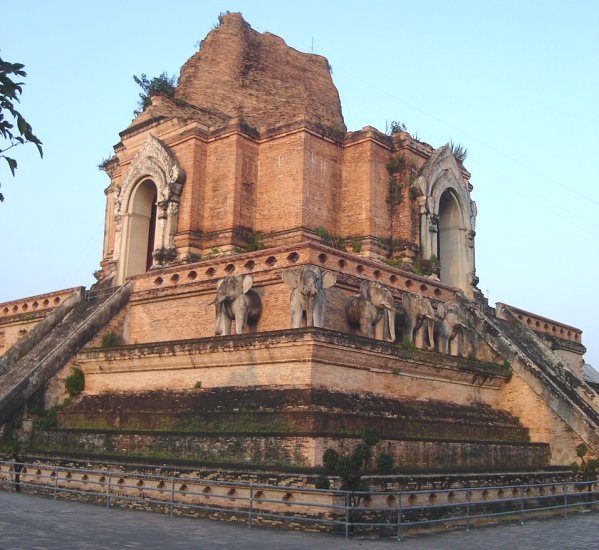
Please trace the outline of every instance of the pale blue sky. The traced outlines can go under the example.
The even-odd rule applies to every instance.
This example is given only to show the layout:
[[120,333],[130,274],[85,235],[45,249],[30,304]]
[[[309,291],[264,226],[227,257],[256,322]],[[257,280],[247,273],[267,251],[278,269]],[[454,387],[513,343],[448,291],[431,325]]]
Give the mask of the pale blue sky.
[[46,2],[22,0],[4,4],[0,57],[24,63],[29,74],[20,106],[44,144],[45,159],[40,161],[32,147],[14,151],[20,167],[15,178],[0,164],[0,179],[6,200],[0,207],[0,231],[3,253],[0,269],[0,302],[67,287],[91,284],[101,256],[105,188],[109,180],[95,166],[109,154],[132,117],[139,91],[132,74],[177,73],[224,10],[240,11],[255,29],[275,33],[296,49],[320,53],[329,59],[341,98],[346,124],[351,131],[369,124],[383,130],[393,119],[404,122],[412,134],[438,148],[451,139],[466,146],[478,212],[476,247],[479,286],[492,302],[502,301],[581,328],[589,362],[599,368],[599,301],[596,283],[599,270],[599,194],[597,173],[591,168],[599,150],[599,1],[509,1],[302,1],[158,1]]

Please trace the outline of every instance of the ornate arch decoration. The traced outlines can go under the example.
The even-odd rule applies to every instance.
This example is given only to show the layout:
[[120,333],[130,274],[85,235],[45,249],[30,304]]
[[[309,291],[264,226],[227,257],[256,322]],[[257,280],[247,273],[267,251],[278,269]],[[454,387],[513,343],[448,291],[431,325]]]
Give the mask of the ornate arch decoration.
[[474,244],[476,213],[476,204],[470,199],[470,186],[463,176],[462,171],[452,153],[449,144],[434,151],[431,157],[423,167],[415,183],[420,192],[419,206],[420,210],[420,242],[422,257],[429,258],[433,255],[437,255],[439,239],[439,218],[442,196],[449,191],[456,203],[460,216],[459,230],[462,236],[460,248],[458,252],[462,275],[459,287],[469,295],[476,284],[474,261]]
[[[126,219],[130,212],[132,196],[140,183],[145,180],[152,180],[157,187],[157,222],[154,243],[153,257],[155,266],[161,266],[176,258],[176,249],[174,245],[174,237],[177,226],[180,197],[185,179],[185,174],[172,153],[162,142],[150,134],[130,165],[121,187],[117,189],[115,196],[115,256],[118,263],[123,264],[122,254],[126,254],[128,246],[128,235]],[[124,278],[120,273],[119,278]]]
[[150,134],[142,147],[133,160],[125,177],[122,187],[118,189],[115,200],[116,204],[116,213],[122,215],[127,207],[131,192],[135,185],[143,179],[152,179],[158,188],[158,205],[165,201],[170,202],[174,201],[178,203],[185,178],[185,174],[168,148],[159,140]]

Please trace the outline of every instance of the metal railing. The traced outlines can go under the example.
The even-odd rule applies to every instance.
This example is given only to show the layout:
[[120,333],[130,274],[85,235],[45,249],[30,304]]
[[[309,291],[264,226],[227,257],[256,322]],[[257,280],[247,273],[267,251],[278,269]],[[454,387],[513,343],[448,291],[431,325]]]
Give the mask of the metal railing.
[[359,492],[224,481],[191,477],[178,477],[109,470],[72,468],[49,464],[0,461],[0,489],[48,495],[57,498],[91,501],[108,507],[126,507],[160,511],[172,515],[187,515],[241,521],[251,527],[258,524],[305,526],[344,535],[373,534],[401,539],[406,529],[431,529],[437,527],[459,527],[470,530],[473,525],[501,518],[523,523],[528,516],[558,514],[567,517],[570,510],[590,510],[599,503],[599,481],[565,482],[409,491],[379,491]]
[[99,299],[105,299],[111,296],[117,292],[122,286],[115,286],[113,287],[100,288],[92,289],[86,289],[84,295],[84,301],[91,301]]

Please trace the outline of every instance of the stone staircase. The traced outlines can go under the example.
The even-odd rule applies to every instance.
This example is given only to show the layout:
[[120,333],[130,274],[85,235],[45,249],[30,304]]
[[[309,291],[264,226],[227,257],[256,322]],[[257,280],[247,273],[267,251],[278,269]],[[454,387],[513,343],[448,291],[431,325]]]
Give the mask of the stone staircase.
[[482,308],[471,302],[464,301],[462,305],[468,324],[484,337],[486,343],[502,357],[510,357],[512,367],[547,404],[553,412],[578,434],[595,453],[599,453],[599,400],[596,394],[565,365],[562,359],[552,352],[534,332],[522,324],[508,306],[502,305],[495,316],[486,308]]
[[0,426],[11,420],[22,408],[30,397],[38,391],[63,367],[67,360],[80,350],[127,302],[133,287],[128,283],[108,296],[86,299],[83,289],[73,294],[60,306],[44,319],[31,331],[4,354],[0,362]]

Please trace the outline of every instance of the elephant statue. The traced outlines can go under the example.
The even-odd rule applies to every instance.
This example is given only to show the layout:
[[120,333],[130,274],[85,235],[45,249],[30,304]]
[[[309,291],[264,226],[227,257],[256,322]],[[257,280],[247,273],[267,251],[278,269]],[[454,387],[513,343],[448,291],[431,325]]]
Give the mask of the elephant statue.
[[428,343],[423,343],[429,351],[434,349],[434,337],[435,315],[432,305],[428,299],[419,295],[409,293],[405,293],[402,298],[402,304],[407,314],[407,321],[405,329],[405,338],[414,344],[414,335],[424,326],[426,332],[423,336],[423,341],[428,339]]
[[219,280],[216,286],[216,297],[214,302],[216,309],[215,335],[230,335],[232,320],[235,320],[235,331],[237,335],[244,334],[248,322],[253,323],[257,321],[262,311],[262,305],[260,295],[255,291],[251,289],[253,282],[251,275],[229,276]]
[[346,305],[346,315],[351,325],[359,326],[359,335],[391,342],[395,341],[395,306],[392,294],[387,288],[378,283],[364,280],[361,284],[359,294],[350,297]]
[[440,353],[450,354],[453,341],[456,343],[458,356],[466,356],[468,352],[467,347],[468,342],[467,339],[468,327],[461,321],[460,308],[458,302],[452,301],[439,304],[437,311],[438,320],[437,323],[437,348]]
[[281,274],[282,280],[293,289],[290,298],[291,328],[300,328],[305,314],[306,326],[323,327],[325,315],[325,289],[333,286],[336,282],[336,275],[329,271],[322,272],[317,266],[305,265],[298,270],[286,269]]

